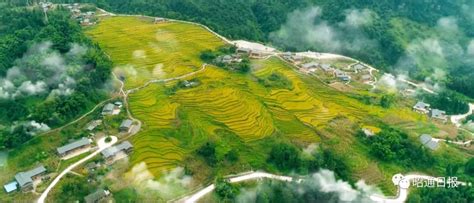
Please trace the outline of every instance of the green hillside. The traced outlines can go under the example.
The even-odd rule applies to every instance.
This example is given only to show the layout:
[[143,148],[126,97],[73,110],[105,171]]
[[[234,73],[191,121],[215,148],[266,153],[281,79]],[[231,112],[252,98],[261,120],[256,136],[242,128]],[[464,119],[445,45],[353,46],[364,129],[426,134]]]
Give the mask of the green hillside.
[[[370,183],[377,184],[388,192],[394,192],[389,179],[395,173],[416,170],[437,174],[441,171],[446,163],[443,157],[447,152],[456,157],[461,153],[456,150],[441,149],[435,156],[440,158],[435,167],[421,168],[413,164],[401,165],[394,162],[380,162],[369,154],[369,149],[354,135],[363,126],[375,126],[382,127],[388,125],[408,133],[408,139],[415,143],[420,132],[435,133],[439,131],[430,121],[401,104],[388,109],[375,105],[367,105],[350,96],[336,90],[310,76],[297,72],[294,68],[278,58],[273,57],[266,60],[252,60],[252,71],[247,74],[234,72],[210,65],[194,75],[176,80],[152,84],[129,95],[130,108],[133,115],[143,122],[142,130],[132,138],[135,150],[131,157],[132,164],[145,162],[149,170],[158,177],[165,171],[179,166],[184,167],[200,182],[209,182],[218,174],[224,175],[255,169],[262,169],[276,172],[281,170],[267,161],[271,149],[279,143],[290,143],[303,150],[311,144],[317,144],[332,151],[347,164],[351,172],[350,180],[365,179]],[[202,65],[198,53],[207,49],[215,49],[223,43],[204,29],[192,24],[170,22],[155,24],[145,18],[137,17],[109,17],[86,32],[96,40],[118,66],[114,71],[119,72],[129,66],[134,66],[138,73],[149,71],[156,64],[165,64],[161,67],[168,72],[164,78],[169,78],[195,70]],[[135,74],[131,80],[128,74],[125,80],[127,88],[137,87],[154,77],[148,74]],[[209,161],[206,157],[199,156],[199,150],[209,142],[216,143],[215,152],[216,160]],[[263,83],[271,74],[278,74],[281,80],[289,81],[290,86],[283,86],[277,83]],[[154,52],[150,47],[156,50],[166,50],[168,43],[158,43],[172,38],[174,45],[171,52]],[[146,50],[146,58],[139,60],[133,58],[135,50]],[[237,151],[238,161],[232,162],[226,160],[230,151]],[[179,81],[196,81],[197,85],[189,87],[178,86]],[[173,61],[185,61],[191,63],[193,68],[177,65]],[[193,44],[192,51],[188,48],[183,44]],[[121,40],[110,40],[119,36]]]

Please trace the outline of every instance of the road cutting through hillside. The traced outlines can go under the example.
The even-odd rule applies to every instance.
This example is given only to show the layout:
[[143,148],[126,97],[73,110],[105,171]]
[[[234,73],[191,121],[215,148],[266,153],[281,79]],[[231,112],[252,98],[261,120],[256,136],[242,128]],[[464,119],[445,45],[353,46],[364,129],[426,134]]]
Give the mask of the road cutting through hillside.
[[[372,194],[368,197],[374,202],[387,203],[402,203],[406,201],[408,197],[409,192],[409,188],[412,182],[416,180],[432,180],[437,183],[446,180],[439,178],[425,175],[415,174],[409,174],[405,176],[397,173],[392,180],[398,188],[397,197],[386,197],[382,195],[376,194]],[[266,178],[267,179],[278,180],[288,182],[294,182],[299,183],[305,180],[301,178],[296,179],[292,177],[288,176],[284,176],[263,172],[255,172],[251,171],[249,172],[242,173],[240,175],[233,176],[227,179],[231,183],[235,183],[257,179],[258,180]],[[203,197],[208,194],[215,190],[215,184],[212,184],[204,188],[191,195],[176,201],[177,202],[192,203],[196,202]],[[466,186],[467,183],[459,181],[453,181],[455,185],[460,186]],[[394,180],[396,176],[400,179]]]

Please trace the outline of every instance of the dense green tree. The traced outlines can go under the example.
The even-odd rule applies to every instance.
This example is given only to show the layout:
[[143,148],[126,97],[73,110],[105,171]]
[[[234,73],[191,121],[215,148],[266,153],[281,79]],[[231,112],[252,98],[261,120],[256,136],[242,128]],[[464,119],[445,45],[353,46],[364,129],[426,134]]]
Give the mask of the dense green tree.
[[390,108],[394,101],[394,95],[383,95],[380,100],[380,105],[384,108]]
[[335,154],[335,153],[327,149],[323,151],[322,157],[316,156],[315,158],[317,159],[322,158],[323,161],[320,168],[332,170],[336,175],[337,178],[340,178],[344,180],[349,180],[351,175],[351,172],[349,167],[343,159]]
[[222,178],[218,178],[216,179],[215,188],[216,194],[223,200],[228,200],[232,199],[237,195],[238,191],[237,187],[231,184],[228,180]]
[[465,165],[464,172],[469,175],[472,176],[474,176],[474,158],[470,158],[466,164]]
[[216,54],[211,50],[207,50],[203,51],[200,55],[201,60],[203,60],[203,61],[208,63],[212,63],[213,59],[214,61],[216,57]]
[[440,92],[437,94],[431,94],[427,93],[420,96],[422,100],[430,104],[432,108],[440,109],[446,111],[447,114],[463,114],[467,112],[468,112],[469,108],[468,104],[465,100],[463,96],[461,96],[457,93],[447,90],[443,90],[445,91]]
[[376,158],[383,161],[391,162],[395,162],[403,165],[409,167],[417,166],[419,167],[426,166],[430,166],[434,164],[435,160],[432,154],[426,149],[421,146],[421,144],[416,144],[411,140],[409,139],[407,134],[398,130],[392,129],[394,128],[384,127],[381,132],[373,136],[368,137],[366,136],[357,136],[361,139],[367,144],[369,145],[370,153]]
[[297,170],[300,165],[300,159],[299,155],[300,153],[298,149],[292,145],[285,143],[280,143],[273,146],[270,152],[268,160],[271,163],[279,169],[283,171]]
[[207,142],[198,149],[197,150],[197,154],[203,157],[206,162],[209,166],[215,166],[218,162],[217,156],[216,153],[216,144],[213,142]]
[[232,163],[233,163],[239,160],[239,154],[237,150],[233,149],[231,150],[225,155],[225,159]]

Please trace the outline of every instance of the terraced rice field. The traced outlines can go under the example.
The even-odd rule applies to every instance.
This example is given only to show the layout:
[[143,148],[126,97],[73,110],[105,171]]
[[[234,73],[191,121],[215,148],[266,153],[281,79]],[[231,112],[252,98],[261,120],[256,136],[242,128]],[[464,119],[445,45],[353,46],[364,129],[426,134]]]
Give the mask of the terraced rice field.
[[[286,140],[305,146],[323,141],[320,132],[338,141],[336,146],[342,148],[341,153],[353,155],[354,165],[363,163],[365,169],[373,161],[368,158],[357,148],[347,147],[354,141],[350,124],[365,125],[372,125],[382,120],[408,127],[415,127],[405,124],[420,120],[419,116],[409,111],[401,112],[394,108],[387,110],[377,106],[368,106],[322,83],[311,77],[297,72],[284,62],[276,58],[252,61],[253,68],[250,74],[243,74],[227,71],[210,65],[203,71],[189,77],[185,80],[197,79],[200,83],[196,87],[180,89],[172,93],[168,91],[177,81],[153,84],[129,95],[130,109],[134,116],[144,122],[141,131],[131,139],[136,149],[131,158],[133,163],[146,162],[149,170],[158,176],[165,170],[184,165],[184,160],[196,149],[209,140],[219,140],[218,156],[222,156],[230,149],[237,148],[242,151],[240,161],[242,165],[249,164],[253,167],[260,167],[265,165],[266,154],[271,148],[265,143]],[[114,17],[104,19],[88,32],[106,51],[118,66],[117,72],[125,75],[127,88],[140,86],[152,78],[170,78],[197,70],[203,63],[199,58],[199,52],[208,49],[213,49],[224,44],[219,39],[199,26],[181,23],[169,23],[153,24],[150,20],[137,17]],[[291,89],[264,86],[259,80],[269,76],[277,71],[293,84]],[[328,130],[329,125],[335,125],[334,131]],[[342,118],[347,123],[338,123],[338,118]]]
[[118,16],[116,17],[109,17],[101,19],[100,24],[87,31],[87,32],[110,56],[113,60],[117,68],[114,72],[126,77],[126,88],[136,87],[151,79],[169,78],[193,71],[200,68],[202,64],[199,59],[199,55],[202,50],[209,49],[213,49],[224,44],[219,38],[208,32],[202,27],[189,24],[169,22],[154,24],[152,18],[138,17],[128,17]]

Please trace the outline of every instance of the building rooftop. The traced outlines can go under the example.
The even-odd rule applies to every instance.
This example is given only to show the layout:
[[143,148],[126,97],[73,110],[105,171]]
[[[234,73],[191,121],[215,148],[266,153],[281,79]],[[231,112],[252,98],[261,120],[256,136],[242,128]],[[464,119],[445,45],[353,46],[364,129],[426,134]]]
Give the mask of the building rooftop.
[[83,137],[80,139],[75,141],[61,147],[57,148],[57,152],[60,154],[63,154],[69,151],[85,146],[90,144],[91,142],[88,138],[84,137]]
[[133,122],[132,120],[128,119],[127,119],[123,121],[122,122],[120,126],[120,128],[130,128]]
[[46,172],[46,170],[44,166],[41,165],[31,170],[24,172],[20,172],[15,175],[15,179],[19,186],[22,187],[28,184],[28,183],[32,183],[32,177],[33,177],[42,173]]
[[432,140],[432,137],[429,135],[427,134],[423,134],[420,136],[420,140],[422,144],[425,144]]
[[132,145],[129,141],[125,141],[119,144],[108,148],[102,151],[101,154],[105,157],[103,158],[108,158],[114,156],[118,153],[122,151],[128,150],[134,147]]
[[103,112],[112,112],[115,106],[113,104],[109,103],[105,105],[103,109]]
[[8,193],[12,192],[18,189],[17,188],[18,183],[15,181],[8,183],[5,185],[4,186],[5,191]]
[[367,67],[361,64],[357,64],[353,67],[357,70],[362,70],[366,68]]
[[306,63],[302,65],[302,67],[307,69],[308,68],[315,67],[319,66],[319,63],[315,62],[309,62],[311,63]]
[[444,119],[446,118],[446,112],[438,109],[432,109],[431,113],[431,117],[435,118],[439,118]]
[[108,196],[109,192],[105,190],[101,189],[95,192],[88,195],[84,197],[85,202],[88,203],[95,203],[102,199],[103,198],[107,196]]
[[304,59],[304,57],[300,55],[292,55],[291,58],[293,60],[300,60]]
[[420,136],[420,142],[425,146],[432,150],[434,150],[438,148],[438,142],[434,141],[433,140],[431,136],[427,134],[424,134]]
[[337,78],[339,78],[345,80],[349,80],[350,78],[351,77],[344,72],[339,70],[336,70],[335,73]]
[[91,121],[87,126],[86,129],[90,131],[94,130],[97,126],[101,125],[102,121],[103,120],[93,120],[95,121]]
[[426,109],[430,107],[430,105],[421,101],[419,101],[415,104],[414,108],[421,109]]
[[331,65],[329,64],[322,64],[321,67],[323,70],[328,71],[332,70]]

